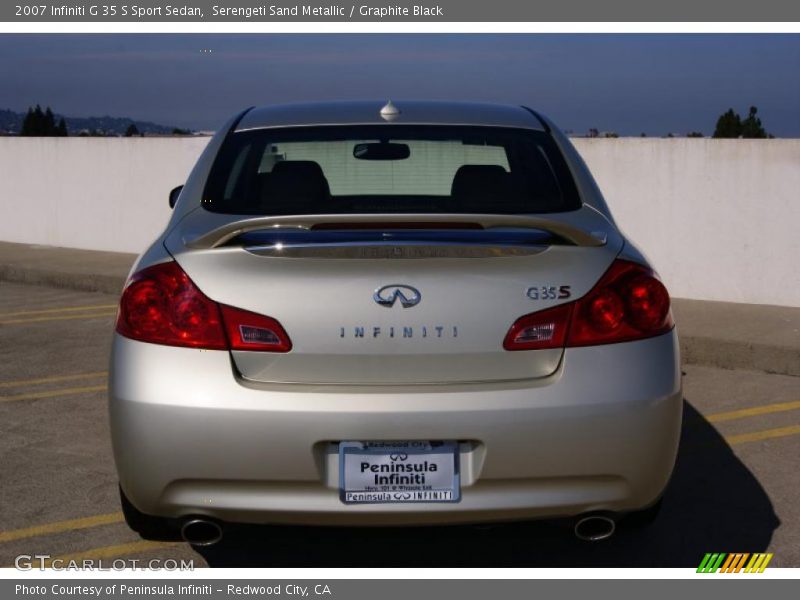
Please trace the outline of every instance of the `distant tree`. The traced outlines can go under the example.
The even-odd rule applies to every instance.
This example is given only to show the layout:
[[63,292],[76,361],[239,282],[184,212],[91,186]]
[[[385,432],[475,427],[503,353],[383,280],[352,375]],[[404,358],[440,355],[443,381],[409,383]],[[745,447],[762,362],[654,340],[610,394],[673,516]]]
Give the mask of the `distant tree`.
[[189,130],[178,128],[177,127],[172,129],[172,135],[190,135],[191,133]]
[[40,106],[41,105],[36,105],[35,109],[29,108],[25,118],[24,119],[20,135],[25,136],[41,136],[46,135],[46,120],[45,115]]
[[689,138],[703,138],[704,134],[701,132],[696,131],[692,131],[687,134],[688,139]]
[[66,126],[63,117],[56,126],[55,117],[49,105],[43,112],[41,106],[37,104],[35,109],[29,108],[24,118],[20,134],[22,136],[67,136]]
[[47,120],[44,111],[42,111],[41,106],[37,104],[33,114],[34,120],[34,129],[37,136],[42,136],[46,135],[47,129]]
[[44,135],[46,119],[44,113],[39,105],[37,104],[33,112],[33,128],[36,133],[34,135],[40,136]]
[[713,137],[718,138],[756,138],[761,139],[771,137],[765,130],[760,119],[757,116],[758,109],[754,106],[750,106],[748,115],[744,120],[736,113],[731,109],[720,116],[717,122]]
[[137,136],[141,135],[135,123],[131,123],[126,130],[125,134],[125,137],[130,137]]
[[56,136],[57,131],[54,114],[48,105],[44,114],[43,125],[43,135],[50,136]]
[[640,137],[644,138],[648,136],[647,135],[645,132],[641,132],[643,133],[640,133]]
[[760,119],[756,115],[758,111],[757,107],[751,106],[749,109],[748,117],[742,121],[741,131],[741,135],[743,138],[756,139],[763,139],[769,136],[763,127]]
[[29,107],[23,121],[20,132],[20,136],[31,136],[36,134],[33,131],[33,108]]
[[742,134],[742,124],[740,116],[731,108],[718,118],[713,136],[715,138],[739,138]]

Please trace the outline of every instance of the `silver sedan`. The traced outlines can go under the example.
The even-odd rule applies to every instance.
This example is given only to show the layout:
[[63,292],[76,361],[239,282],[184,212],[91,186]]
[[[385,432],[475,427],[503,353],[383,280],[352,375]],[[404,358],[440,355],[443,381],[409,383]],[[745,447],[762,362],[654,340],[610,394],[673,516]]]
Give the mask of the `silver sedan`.
[[679,440],[682,404],[678,346],[667,289],[637,247],[621,233],[589,171],[566,137],[548,119],[527,107],[425,102],[356,102],[250,108],[230,120],[211,140],[185,184],[169,195],[174,212],[162,235],[137,260],[122,295],[113,346],[109,395],[113,443],[124,511],[130,526],[147,538],[179,536],[197,545],[216,542],[229,522],[337,525],[445,524],[562,517],[574,518],[576,535],[588,540],[609,537],[621,518],[642,523],[654,518],[673,469]]

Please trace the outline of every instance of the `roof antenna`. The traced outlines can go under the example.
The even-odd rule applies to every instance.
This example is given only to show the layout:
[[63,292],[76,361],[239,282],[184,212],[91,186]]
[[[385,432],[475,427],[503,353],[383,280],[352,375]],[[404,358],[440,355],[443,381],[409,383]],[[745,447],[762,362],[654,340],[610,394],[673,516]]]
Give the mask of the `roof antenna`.
[[380,115],[383,119],[387,121],[391,121],[397,118],[400,114],[400,110],[390,100],[380,109]]

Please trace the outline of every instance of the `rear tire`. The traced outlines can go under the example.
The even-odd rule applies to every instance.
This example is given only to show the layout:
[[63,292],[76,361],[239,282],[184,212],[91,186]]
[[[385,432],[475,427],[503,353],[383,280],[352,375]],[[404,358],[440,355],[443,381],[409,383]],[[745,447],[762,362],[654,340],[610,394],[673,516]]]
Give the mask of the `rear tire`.
[[180,530],[180,525],[178,519],[173,519],[148,515],[138,510],[127,498],[121,487],[119,487],[120,499],[123,515],[128,526],[145,540],[162,541],[175,541],[181,539]]

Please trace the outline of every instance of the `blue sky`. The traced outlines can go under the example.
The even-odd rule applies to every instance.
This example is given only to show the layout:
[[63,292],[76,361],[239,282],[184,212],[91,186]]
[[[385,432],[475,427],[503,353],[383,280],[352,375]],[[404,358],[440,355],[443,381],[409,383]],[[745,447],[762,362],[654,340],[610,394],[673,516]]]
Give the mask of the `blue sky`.
[[72,116],[124,116],[195,129],[214,129],[231,113],[250,105],[328,99],[454,99],[526,104],[551,116],[562,128],[582,132],[593,127],[626,135],[680,133],[697,130],[710,134],[718,115],[731,107],[743,114],[755,104],[767,130],[781,137],[800,137],[800,35],[521,34],[347,35],[286,34],[237,35],[22,35],[0,34],[0,107],[21,111],[33,104],[51,105],[55,111]]

